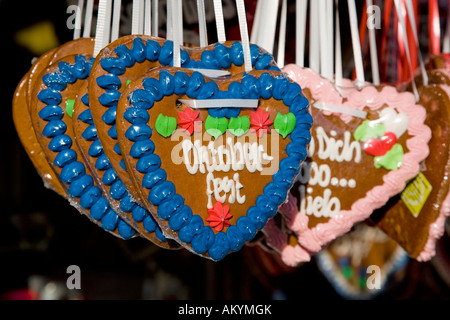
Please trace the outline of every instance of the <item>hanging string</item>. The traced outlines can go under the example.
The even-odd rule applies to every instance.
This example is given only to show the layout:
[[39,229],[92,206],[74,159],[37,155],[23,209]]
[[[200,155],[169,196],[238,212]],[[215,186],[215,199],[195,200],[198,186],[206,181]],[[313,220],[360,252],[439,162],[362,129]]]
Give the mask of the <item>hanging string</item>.
[[[411,75],[415,74],[414,73],[412,65],[411,57],[409,47],[407,42],[408,42],[406,35],[406,24],[401,11],[401,0],[394,0],[394,3],[401,28],[404,36],[403,37],[405,44],[405,51]],[[416,84],[413,76],[412,81],[413,92],[417,102],[420,99],[417,88]]]
[[131,34],[135,35],[142,34],[143,34],[143,30],[144,12],[144,0],[133,0],[132,7],[132,29]]
[[157,37],[159,36],[159,21],[158,2],[159,2],[158,0],[154,0],[153,2],[152,0],[152,13],[153,11],[152,20],[152,24],[153,22],[152,29],[152,36]]
[[335,14],[335,84],[339,91],[342,86],[343,74],[342,60],[341,39],[340,25],[339,6],[339,0],[335,0],[335,7],[336,5]]
[[173,18],[173,13],[174,1],[172,0],[167,0],[166,5],[166,39],[169,40],[173,40],[174,35],[173,26],[174,23]]
[[285,56],[286,40],[286,36],[287,14],[287,0],[283,0],[282,3],[281,15],[280,19],[279,38],[278,44],[277,63],[280,68],[284,67],[285,63]]
[[263,3],[265,3],[261,0],[257,0],[257,2],[254,17],[251,34],[250,37],[250,42],[253,43],[258,44],[260,25],[261,27],[261,17],[263,9]]
[[150,0],[145,0],[145,4],[144,21],[144,35],[151,35],[151,26],[152,12],[151,14],[152,6],[152,1]]
[[301,67],[305,67],[305,38],[306,32],[307,10],[308,0],[296,0],[296,64]]
[[[171,3],[171,15],[173,26],[173,67],[181,67],[181,60],[180,47],[182,42],[181,38],[182,30],[182,7],[181,0],[169,0]],[[181,32],[179,31],[181,26]]]
[[93,0],[87,0],[86,9],[86,11],[84,23],[83,37],[86,38],[90,37],[91,35],[91,30],[93,11]]
[[333,25],[333,19],[327,19],[329,15],[327,11],[328,11],[328,6],[327,4],[328,0],[319,0],[319,11],[326,19],[321,19],[319,25],[320,47],[320,68],[322,76],[329,80],[333,80],[333,71],[331,63],[332,48],[329,47],[329,38],[331,38],[331,34],[328,34],[329,28],[329,24]]
[[[368,28],[369,40],[369,46],[371,62],[372,77],[372,81],[374,85],[380,85],[380,76],[379,72],[378,55],[376,38],[375,29],[372,25]],[[367,0],[366,5],[367,3],[367,12],[373,8],[373,1],[371,0]]]
[[84,0],[78,0],[78,5],[76,6],[75,15],[75,24],[73,38],[74,40],[80,38],[81,28],[81,22],[83,14],[83,12]]
[[252,70],[252,65],[250,47],[249,37],[248,30],[246,12],[245,7],[244,0],[236,0],[236,4],[238,15],[239,25],[244,56],[244,61],[245,71],[248,72]]
[[222,4],[222,0],[214,0],[214,7],[216,23],[218,42],[224,43],[226,40],[225,25],[224,20]]
[[443,47],[442,52],[445,53],[450,53],[450,1],[447,10],[447,16],[446,25],[446,29],[443,41]]
[[120,24],[121,10],[121,0],[114,0],[113,14],[112,25],[111,38],[111,42],[112,42],[118,39],[119,35]]
[[199,23],[199,37],[200,47],[206,47],[208,44],[208,40],[207,29],[206,20],[205,5],[204,0],[197,0],[197,7]]
[[94,49],[94,56],[95,58],[98,54],[109,42],[110,21],[111,17],[111,1],[105,0],[99,0],[97,20]]
[[319,57],[320,47],[320,43],[319,38],[320,40],[319,29],[320,28],[319,21],[320,21],[319,16],[320,14],[318,6],[318,0],[310,2],[310,29],[309,40],[310,38],[309,45],[309,68],[318,73],[320,73],[320,61]]
[[356,73],[356,83],[357,87],[361,89],[365,82],[364,70],[359,35],[358,22],[355,1],[353,0],[348,0],[348,5],[350,24],[353,51]]

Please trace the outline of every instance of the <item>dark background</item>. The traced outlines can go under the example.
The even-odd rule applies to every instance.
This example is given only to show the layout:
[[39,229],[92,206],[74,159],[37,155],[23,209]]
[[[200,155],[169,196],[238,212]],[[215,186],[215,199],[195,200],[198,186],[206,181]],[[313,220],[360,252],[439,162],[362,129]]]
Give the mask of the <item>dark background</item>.
[[[0,295],[3,299],[20,298],[92,299],[298,299],[342,299],[318,268],[315,259],[294,269],[283,266],[277,256],[266,252],[257,246],[247,246],[240,252],[232,254],[222,261],[215,263],[196,256],[184,250],[176,251],[163,250],[140,238],[123,241],[112,236],[90,222],[66,201],[53,192],[45,188],[18,139],[12,120],[11,103],[15,88],[24,74],[29,70],[34,54],[16,42],[16,32],[42,21],[50,21],[53,25],[59,44],[70,41],[73,33],[66,26],[68,1],[0,0],[0,23],[4,38],[0,49],[3,79],[1,90],[1,105],[4,122],[0,129],[0,139],[3,150],[0,159]],[[404,271],[389,282],[387,287],[376,299],[450,299],[449,262],[449,238],[447,233],[441,240],[437,257],[430,262],[420,263],[411,260]],[[77,265],[81,268],[82,290],[67,291],[65,284],[68,275],[66,271],[69,265]],[[239,39],[236,17],[226,20],[229,39]],[[288,44],[292,47],[294,37],[291,5],[288,33]],[[250,28],[256,1],[246,1]],[[349,39],[343,37],[344,58],[349,61]],[[124,8],[124,26],[121,34],[127,34],[127,13]],[[184,27],[195,35],[196,28],[194,24]],[[293,57],[289,51],[285,62],[293,62]],[[351,72],[351,60],[345,73],[348,78]],[[214,30],[214,21],[209,21],[208,30]],[[344,24],[342,35],[348,35],[347,28]],[[210,42],[214,42],[214,32],[210,32]],[[130,8],[128,1],[123,1],[125,8]],[[442,21],[444,27],[446,13],[444,11]],[[160,25],[161,37],[165,26]],[[357,1],[360,10],[362,1]]]

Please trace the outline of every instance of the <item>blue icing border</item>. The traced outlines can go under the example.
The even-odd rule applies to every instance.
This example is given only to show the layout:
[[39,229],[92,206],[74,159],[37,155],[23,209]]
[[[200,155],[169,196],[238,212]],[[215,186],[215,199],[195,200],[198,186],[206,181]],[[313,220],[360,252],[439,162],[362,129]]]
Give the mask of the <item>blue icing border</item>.
[[[145,43],[140,37],[136,37],[133,41],[131,49],[124,44],[117,46],[114,50],[118,57],[105,57],[100,60],[100,65],[108,74],[100,76],[96,80],[98,86],[107,91],[99,97],[99,101],[104,107],[111,108],[116,108],[121,94],[119,90],[122,85],[118,76],[122,75],[127,69],[131,67],[137,62],[142,62],[146,60],[154,62],[158,61],[162,66],[173,66],[173,42],[167,39],[162,46],[156,41],[149,38]],[[219,69],[224,68],[228,68],[233,64],[241,67],[244,63],[244,54],[241,42],[235,41],[230,48],[220,43],[215,44],[213,50],[203,52],[200,61],[191,60],[189,55],[186,50],[181,50],[181,66],[185,68]],[[262,52],[261,48],[253,44],[250,46],[252,65],[257,70],[271,70],[282,71],[274,65],[274,59],[268,52]],[[231,108],[219,108],[221,109],[210,110],[210,114],[215,117],[225,117],[229,118],[236,117],[239,113],[241,109]],[[115,141],[117,138],[115,124],[115,118],[104,115],[101,120],[112,127],[107,134]],[[174,84],[176,92],[181,92],[187,79],[180,79]],[[237,89],[233,91],[233,98],[239,98],[244,97],[245,91]],[[202,95],[211,97],[215,92],[205,91]],[[120,149],[117,143],[115,150],[117,154]],[[163,91],[168,90],[172,89],[165,87]],[[125,165],[121,167],[126,171]],[[161,79],[162,83],[167,79]],[[159,96],[162,98],[162,91]]]
[[[51,139],[49,146],[50,150],[58,153],[55,158],[54,164],[62,169],[60,176],[61,182],[69,184],[68,191],[69,197],[79,197],[79,205],[84,209],[89,210],[90,217],[100,223],[104,230],[111,231],[117,230],[119,235],[124,239],[129,239],[135,235],[136,231],[122,219],[111,208],[99,187],[94,185],[93,178],[88,174],[84,164],[78,160],[78,154],[72,149],[73,143],[72,139],[66,134],[67,126],[62,120],[64,116],[64,111],[59,105],[62,101],[61,91],[65,90],[68,83],[72,84],[79,80],[86,79],[89,75],[93,63],[93,59],[80,55],[75,57],[74,64],[63,62],[58,63],[58,69],[43,76],[42,79],[47,88],[40,91],[37,96],[40,101],[47,105],[39,111],[39,117],[47,123],[42,131],[43,135]],[[86,135],[88,139],[93,139],[97,136],[95,128],[92,122]]]
[[[131,196],[125,187],[115,171],[110,164],[104,151],[100,140],[96,136],[88,140],[92,142],[88,151],[89,156],[96,158],[96,168],[104,172],[102,177],[102,181],[105,185],[110,186],[110,194],[111,198],[120,201],[120,209],[126,213],[131,213],[132,223],[138,222],[143,224],[144,229],[149,233],[155,233],[155,234],[159,241],[163,242],[167,241],[158,225],[148,211],[140,206],[132,200]],[[92,113],[90,109],[87,109],[78,115],[78,119],[86,124],[93,125]],[[115,122],[116,110],[115,112],[116,107],[108,109],[103,118],[114,118]],[[81,98],[82,103],[87,107],[89,107],[89,102],[88,93]],[[145,148],[149,147],[143,145],[137,152],[145,153]],[[90,126],[85,129],[85,132],[90,130]]]
[[[240,251],[246,241],[252,240],[257,231],[263,228],[269,219],[275,215],[279,207],[286,198],[287,194],[300,170],[300,164],[306,157],[306,149],[311,139],[310,131],[313,120],[309,112],[309,103],[298,84],[289,81],[284,74],[274,77],[268,73],[263,73],[259,79],[250,74],[246,74],[242,81],[254,85],[246,87],[251,93],[253,98],[260,98],[263,94],[267,97],[272,97],[266,93],[269,82],[274,92],[279,93],[276,100],[283,100],[290,111],[296,115],[297,122],[294,130],[290,136],[291,142],[286,146],[287,157],[280,162],[280,169],[273,177],[273,181],[267,184],[262,195],[257,198],[256,205],[249,208],[246,216],[240,217],[235,225],[229,227],[226,232],[220,232],[215,234],[209,226],[205,226],[201,217],[192,213],[191,209],[184,204],[184,198],[176,193],[176,189],[172,182],[168,181],[166,172],[160,167],[161,161],[160,157],[153,153],[154,145],[150,148],[142,148],[141,144],[148,139],[152,139],[150,135],[141,140],[140,133],[153,131],[147,124],[149,117],[147,110],[152,108],[154,100],[160,100],[160,94],[164,90],[156,85],[146,89],[145,83],[149,82],[151,78],[143,79],[144,89],[137,89],[129,94],[128,99],[131,107],[124,112],[124,117],[131,125],[127,131],[126,138],[133,142],[130,155],[137,160],[136,169],[145,175],[142,181],[142,187],[148,190],[148,199],[152,205],[158,206],[157,213],[160,218],[169,222],[171,230],[177,232],[179,240],[190,245],[192,250],[199,254],[208,253],[213,260],[221,260],[230,252]],[[188,83],[178,94],[185,94],[192,98],[198,97],[198,90],[192,89],[198,87],[199,79],[205,77],[196,70],[188,79]],[[177,82],[179,77],[185,79],[187,74],[178,70],[171,78],[173,82]],[[233,91],[221,91],[221,97],[232,97]],[[159,76],[166,79],[167,70],[162,70]],[[136,153],[135,149],[145,149],[145,155]],[[167,96],[174,94],[174,90],[164,92]],[[156,79],[152,79],[152,83],[157,83]],[[140,104],[144,99],[147,104]],[[139,92],[138,96],[133,94]],[[147,112],[147,116],[142,115]],[[263,87],[260,82],[264,83]]]

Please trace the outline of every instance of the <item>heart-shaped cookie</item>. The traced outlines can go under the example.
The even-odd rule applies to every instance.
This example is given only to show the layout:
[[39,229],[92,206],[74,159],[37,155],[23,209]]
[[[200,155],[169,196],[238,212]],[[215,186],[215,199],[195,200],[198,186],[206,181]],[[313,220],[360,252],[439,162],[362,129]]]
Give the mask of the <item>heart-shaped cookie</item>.
[[[137,36],[133,35],[121,38],[107,46],[100,52],[93,66],[89,82],[89,97],[94,123],[105,153],[118,176],[128,190],[132,188],[131,181],[125,167],[120,151],[117,139],[117,133],[115,124],[117,103],[123,91],[129,82],[138,78],[147,71],[156,67],[173,65],[173,42],[164,39],[145,36]],[[244,62],[242,46],[241,42],[226,42],[225,44],[220,43],[203,48],[184,48],[180,51],[182,67],[206,69],[228,70],[232,73],[244,72]],[[272,56],[262,50],[257,45],[251,45],[252,61],[255,68],[264,69],[278,68],[274,65]],[[142,204],[146,199],[134,199]]]
[[450,133],[450,87],[446,85],[430,84],[430,85],[418,87],[420,98],[419,103],[425,107],[427,113],[426,124],[432,128],[432,137],[429,143],[431,153],[422,164],[421,172],[416,178],[412,180],[401,194],[394,198],[384,207],[374,213],[371,218],[380,228],[400,244],[410,256],[420,261],[429,261],[435,254],[435,247],[437,239],[443,235],[445,219],[450,215],[450,183],[449,179],[450,169],[450,146],[448,140]]
[[93,59],[81,55],[65,57],[58,62],[44,70],[39,77],[33,92],[31,119],[36,132],[36,136],[49,163],[57,174],[67,193],[70,203],[94,222],[113,234],[125,239],[135,236],[135,231],[111,209],[107,200],[90,175],[74,141],[71,116],[72,114],[70,101],[75,100],[76,96],[82,85],[86,82],[89,75]]
[[169,241],[165,238],[156,222],[146,209],[140,206],[133,200],[121,181],[117,176],[108,159],[104,153],[102,145],[96,133],[96,129],[93,123],[91,111],[89,107],[87,80],[81,88],[73,104],[73,111],[72,115],[75,139],[79,150],[97,185],[102,191],[112,208],[129,224],[142,236],[161,247],[171,249],[180,248],[178,244],[173,241]]
[[319,268],[339,295],[346,299],[355,299],[360,300],[373,299],[385,292],[386,289],[393,284],[392,277],[395,274],[401,275],[408,263],[408,256],[404,250],[392,239],[378,228],[362,223],[357,223],[350,232],[335,240],[326,248],[317,254],[317,264]]
[[[221,79],[210,79],[200,73],[185,68],[169,68],[154,69],[141,78],[129,84],[119,101],[117,112],[117,130],[120,148],[125,160],[126,168],[132,179],[136,198],[144,199],[145,203],[168,238],[172,238],[191,251],[214,260],[221,260],[230,252],[238,251],[249,240],[275,215],[279,206],[287,199],[287,193],[300,169],[300,165],[306,156],[306,147],[310,140],[311,117],[308,110],[309,103],[302,93],[300,86],[292,82],[282,73],[275,71],[254,71]],[[217,99],[226,105],[228,99],[254,99],[258,104],[256,109],[234,108],[232,117],[215,117],[220,108],[189,110],[186,100],[207,103]],[[202,131],[189,130],[188,119]]]
[[[413,94],[398,92],[395,88],[386,86],[381,88],[369,87],[348,92],[345,97],[339,93],[332,83],[309,69],[300,68],[296,66],[288,66],[283,70],[303,88],[305,94],[313,106],[311,109],[314,120],[312,132],[313,139],[309,149],[309,158],[304,163],[297,183],[291,191],[299,198],[299,214],[307,214],[309,219],[308,228],[298,235],[299,244],[310,252],[318,252],[331,241],[349,231],[354,224],[369,217],[372,212],[386,204],[389,199],[403,190],[407,181],[415,177],[419,171],[419,164],[428,154],[429,149],[427,144],[431,137],[431,131],[424,123],[426,115],[424,108],[415,103]],[[381,112],[389,107],[390,114],[404,114],[408,119],[408,129],[401,137],[397,137],[397,142],[388,153],[380,157],[375,157],[364,151],[363,145],[369,138],[381,138],[386,132],[401,131],[401,126],[390,128],[385,124],[396,124],[396,120],[386,121]]]
[[29,71],[23,78],[17,87],[14,95],[13,104],[13,120],[20,140],[38,173],[42,177],[45,186],[53,190],[63,197],[68,197],[56,174],[48,163],[40,145],[36,138],[30,115],[31,108],[32,92],[38,77],[43,70],[65,56],[75,54],[88,52],[93,50],[93,38],[81,38],[76,40],[70,41],[59,47],[51,50],[44,54],[35,61]]

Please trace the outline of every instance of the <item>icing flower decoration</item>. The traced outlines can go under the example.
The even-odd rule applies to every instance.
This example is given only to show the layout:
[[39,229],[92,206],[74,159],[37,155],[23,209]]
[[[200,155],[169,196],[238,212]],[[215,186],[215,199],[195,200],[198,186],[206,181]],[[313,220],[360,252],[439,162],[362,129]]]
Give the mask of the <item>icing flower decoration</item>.
[[264,133],[264,131],[271,132],[270,125],[272,125],[274,121],[269,120],[270,114],[269,112],[263,112],[261,108],[257,108],[256,112],[251,112],[250,115],[250,119],[251,129],[253,132],[257,132],[257,138],[261,138]]
[[227,227],[231,225],[229,221],[229,219],[233,217],[232,216],[229,212],[229,206],[227,205],[222,205],[222,203],[218,201],[214,204],[214,208],[208,210],[209,216],[206,220],[210,223],[210,227],[215,229],[217,232],[221,232],[224,228],[225,227]]
[[199,117],[200,112],[198,111],[193,111],[191,108],[187,107],[184,112],[179,111],[178,115],[180,119],[178,122],[178,124],[188,135],[192,135],[194,131],[195,132],[201,132],[202,128],[201,127],[202,122],[203,122]]

